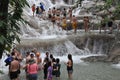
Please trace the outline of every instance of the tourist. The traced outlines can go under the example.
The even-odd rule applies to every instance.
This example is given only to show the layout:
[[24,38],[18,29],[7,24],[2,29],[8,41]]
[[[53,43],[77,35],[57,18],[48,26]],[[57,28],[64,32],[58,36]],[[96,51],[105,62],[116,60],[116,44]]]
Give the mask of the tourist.
[[77,28],[77,17],[76,19],[75,15],[73,15],[72,20],[72,26],[74,30],[75,35],[76,34]]
[[25,66],[23,66],[24,71],[25,69],[26,76],[26,80],[28,80],[29,76],[28,72],[27,71],[27,66],[29,63],[30,58],[31,60],[30,53],[31,52],[26,52],[26,58],[25,56],[26,62]]
[[50,60],[48,60],[52,62],[53,58],[54,58],[52,53],[51,55],[50,53]]
[[48,70],[47,76],[47,80],[52,80],[52,73],[53,69],[51,63],[52,62],[48,62],[48,68],[47,72]]
[[45,56],[43,63],[44,63],[45,59],[48,58],[48,62],[50,60],[50,56],[48,55],[50,55],[48,51],[47,53],[46,51]]
[[15,53],[15,57],[21,62],[23,58],[22,59],[22,54],[15,48],[13,48],[12,51],[13,52]]
[[52,10],[52,15],[56,15],[56,8],[54,6]]
[[11,56],[13,57],[13,61],[11,63],[9,67],[9,71],[10,79],[13,80],[18,80],[20,72],[20,63],[15,56]]
[[88,16],[84,16],[84,19],[83,20],[85,32],[88,32],[89,24],[89,20]]
[[70,21],[72,21],[72,8],[69,7],[69,8],[68,12]]
[[54,27],[56,22],[56,18],[54,14],[51,19],[51,21],[53,24],[53,28],[56,28]]
[[39,56],[41,55],[39,51],[38,52],[36,48],[35,47],[32,51],[35,55],[35,57],[34,57],[38,66],[38,70],[41,70],[42,66],[42,58]]
[[47,76],[48,70],[47,72],[48,68],[48,64],[49,60],[47,57],[44,59],[43,68],[44,76],[44,80],[47,80]]
[[59,31],[61,26],[60,25],[61,20],[60,16],[57,16],[56,19],[56,24],[57,24]]
[[44,9],[45,10],[43,5],[44,4],[40,3],[40,7],[43,13]]
[[72,80],[73,66],[73,64],[72,55],[70,54],[68,54],[68,61],[69,62],[65,63],[67,67],[68,75],[69,80]]
[[59,10],[58,8],[56,11],[56,16],[60,16],[61,12],[60,8]]
[[65,8],[62,10],[62,13],[63,17],[66,17],[67,12]]
[[33,18],[34,16],[35,11],[36,7],[35,9],[35,4],[33,4],[32,6]]
[[42,19],[45,20],[46,20],[46,12],[47,11],[43,10],[42,15]]
[[27,71],[29,75],[28,80],[37,80],[38,74],[38,66],[34,59],[30,59],[29,62],[29,64],[27,66]]
[[60,59],[58,57],[56,60],[56,76],[57,80],[60,80],[60,68],[61,66],[59,62],[60,62]]
[[26,64],[28,64],[30,59],[31,59],[29,50],[27,53],[26,51],[26,59],[25,57],[26,61]]
[[11,55],[9,54],[7,54],[7,58],[3,61],[7,64],[4,65],[6,66],[10,65],[11,61],[13,60]]
[[53,69],[52,72],[53,77],[57,76],[56,75],[56,71],[57,67],[56,66],[56,61],[54,57],[52,60],[52,64],[51,62],[52,66]]
[[62,22],[62,30],[66,30],[67,28],[67,24],[66,17],[63,17]]
[[110,19],[107,24],[109,28],[109,34],[111,34],[113,29],[113,18],[110,18]]
[[37,6],[36,11],[36,16],[39,17],[39,6]]
[[42,14],[43,12],[41,8],[39,6],[39,18],[42,18]]
[[37,62],[37,60],[34,53],[30,53],[30,60],[35,60],[36,64]]
[[50,21],[52,16],[52,12],[51,8],[49,8],[48,13],[48,18]]

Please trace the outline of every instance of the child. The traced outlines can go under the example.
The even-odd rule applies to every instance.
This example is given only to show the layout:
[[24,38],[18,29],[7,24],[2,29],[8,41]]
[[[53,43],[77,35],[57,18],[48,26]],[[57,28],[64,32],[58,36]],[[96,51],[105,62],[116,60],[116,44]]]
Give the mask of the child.
[[49,65],[48,69],[47,80],[52,80],[52,69],[53,71],[51,63],[52,62],[48,62],[48,67]]

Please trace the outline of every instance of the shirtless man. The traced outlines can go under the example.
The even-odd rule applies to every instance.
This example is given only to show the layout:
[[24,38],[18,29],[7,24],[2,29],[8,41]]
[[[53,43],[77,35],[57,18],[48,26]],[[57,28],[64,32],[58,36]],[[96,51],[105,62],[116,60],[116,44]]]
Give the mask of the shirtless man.
[[62,30],[66,30],[67,28],[67,22],[66,17],[63,17],[62,22]]
[[52,12],[51,8],[49,8],[48,13],[48,19],[50,20],[52,16]]
[[58,8],[56,11],[56,16],[60,16],[61,12],[60,8],[59,10]]
[[52,10],[52,15],[56,15],[56,8],[54,6]]
[[56,16],[54,14],[51,19],[51,21],[53,24],[53,28],[56,28],[54,26],[56,22]]
[[89,24],[89,20],[88,16],[85,16],[83,22],[84,22],[84,26],[85,32],[88,32]]
[[76,19],[75,15],[73,15],[72,20],[72,26],[74,30],[75,35],[76,34],[77,28],[77,17]]
[[72,20],[72,8],[69,7],[69,8],[68,12],[70,21]]
[[23,58],[22,59],[22,55],[15,47],[12,51],[15,53],[15,57],[21,62]]
[[14,57],[16,56],[13,56],[13,60],[10,65],[9,71],[10,77],[11,80],[20,80],[18,79],[20,72],[20,65],[19,61]]

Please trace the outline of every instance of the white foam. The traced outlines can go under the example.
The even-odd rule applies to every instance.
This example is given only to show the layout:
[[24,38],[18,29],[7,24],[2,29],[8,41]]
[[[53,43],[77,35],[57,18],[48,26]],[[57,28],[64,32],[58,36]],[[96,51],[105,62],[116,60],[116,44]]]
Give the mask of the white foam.
[[116,64],[111,65],[115,68],[120,69],[120,63]]

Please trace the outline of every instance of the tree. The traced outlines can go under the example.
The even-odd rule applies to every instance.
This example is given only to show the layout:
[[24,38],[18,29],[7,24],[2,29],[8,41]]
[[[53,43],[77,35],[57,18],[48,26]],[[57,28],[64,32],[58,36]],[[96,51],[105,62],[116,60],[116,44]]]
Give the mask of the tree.
[[0,58],[1,60],[2,56],[4,50],[10,51],[11,48],[13,43],[14,43],[14,40],[17,40],[19,43],[20,41],[18,34],[20,30],[19,26],[19,22],[25,22],[25,20],[21,17],[23,10],[23,9],[26,5],[29,6],[26,0],[0,0]]

